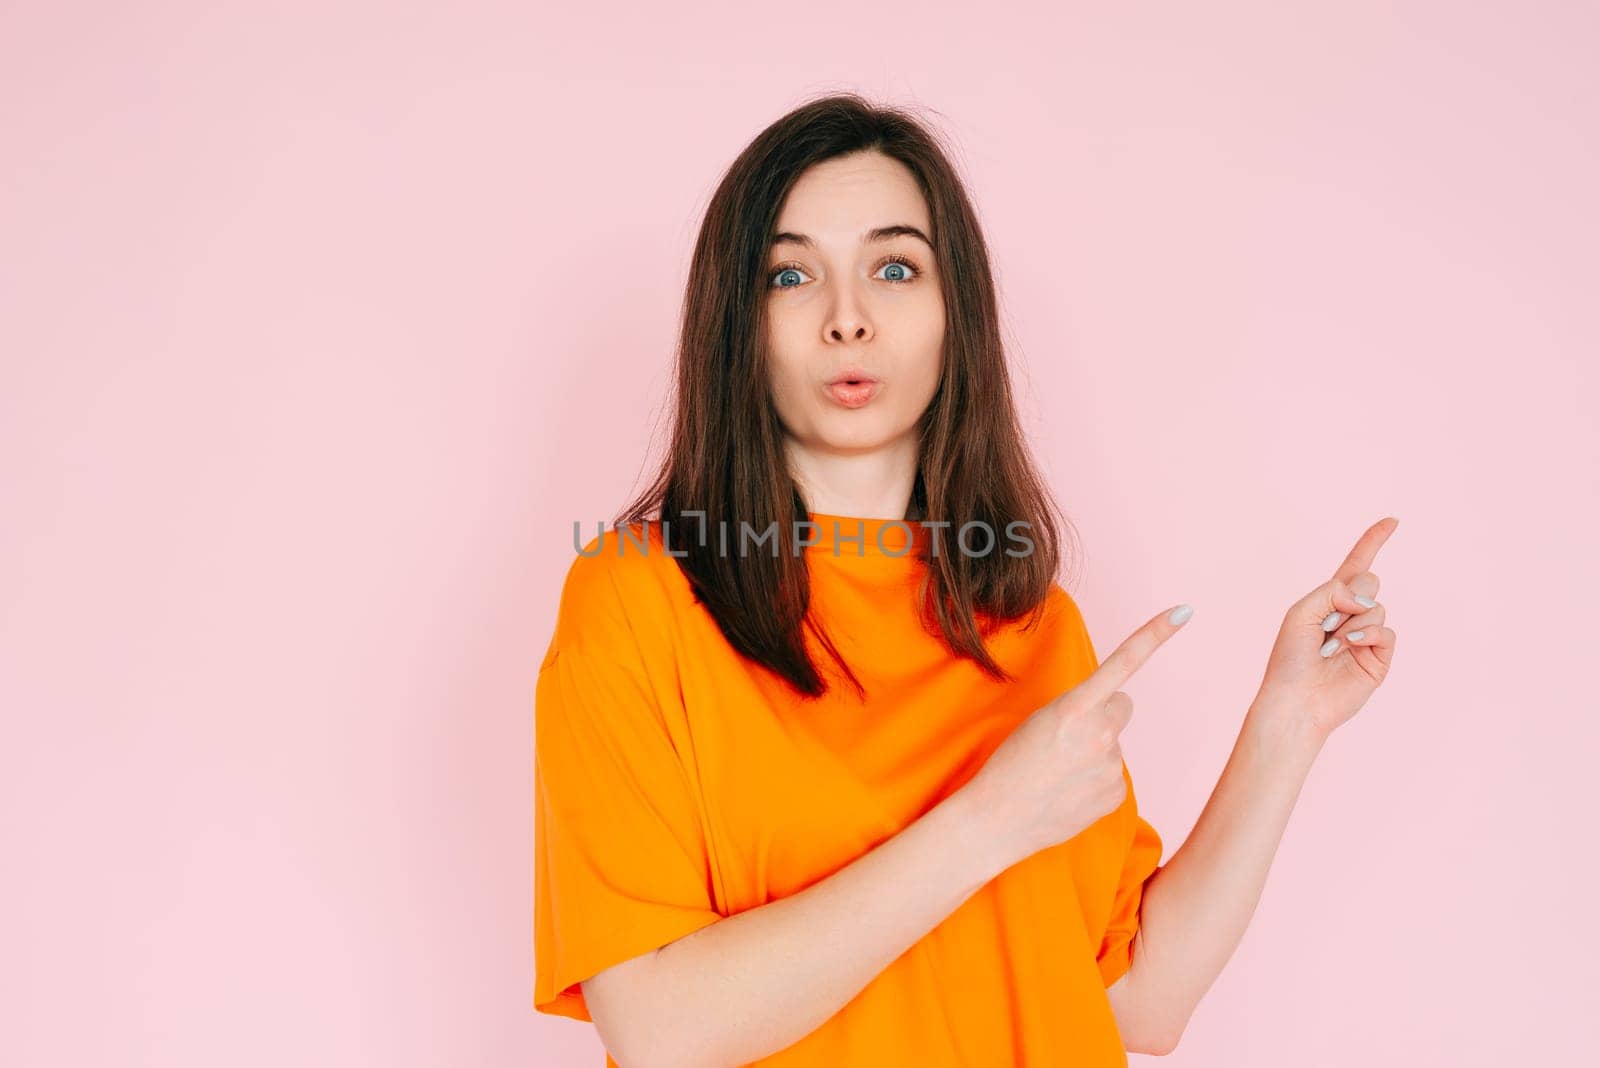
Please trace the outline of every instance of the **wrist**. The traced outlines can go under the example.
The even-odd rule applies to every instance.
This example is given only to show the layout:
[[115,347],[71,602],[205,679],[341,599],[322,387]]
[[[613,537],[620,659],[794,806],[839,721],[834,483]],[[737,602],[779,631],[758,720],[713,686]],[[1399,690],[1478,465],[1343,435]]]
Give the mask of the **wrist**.
[[1244,729],[1259,750],[1278,759],[1309,762],[1315,758],[1330,734],[1301,708],[1291,706],[1279,701],[1259,695],[1246,712]]
[[938,804],[930,813],[943,822],[954,852],[980,884],[994,878],[1019,859],[1013,855],[1003,828],[997,825],[992,811],[971,788],[970,784],[957,789]]

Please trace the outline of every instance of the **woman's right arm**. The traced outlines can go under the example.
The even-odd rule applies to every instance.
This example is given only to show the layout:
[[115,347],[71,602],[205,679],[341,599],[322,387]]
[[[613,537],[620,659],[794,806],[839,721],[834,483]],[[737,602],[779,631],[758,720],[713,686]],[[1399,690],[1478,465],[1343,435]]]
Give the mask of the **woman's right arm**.
[[983,833],[969,793],[963,787],[863,856],[802,891],[723,919],[653,951],[604,970],[581,984],[590,1013],[604,1044],[623,1068],[744,1065],[791,1045],[823,1024],[874,978],[1015,859],[997,850],[998,838]]

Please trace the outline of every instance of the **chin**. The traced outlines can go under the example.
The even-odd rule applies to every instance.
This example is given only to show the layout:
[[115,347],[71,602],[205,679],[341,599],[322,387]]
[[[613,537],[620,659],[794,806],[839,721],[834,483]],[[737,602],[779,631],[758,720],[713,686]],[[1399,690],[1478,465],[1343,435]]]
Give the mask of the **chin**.
[[886,420],[879,418],[844,420],[835,418],[821,421],[816,428],[816,439],[819,445],[832,451],[868,451],[887,446],[902,436],[905,431],[899,431]]

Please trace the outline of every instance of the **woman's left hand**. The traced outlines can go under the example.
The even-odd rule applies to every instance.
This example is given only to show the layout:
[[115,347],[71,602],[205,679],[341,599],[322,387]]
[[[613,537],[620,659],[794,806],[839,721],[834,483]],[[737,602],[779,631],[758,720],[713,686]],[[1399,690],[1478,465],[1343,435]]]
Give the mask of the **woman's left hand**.
[[1386,677],[1395,650],[1396,632],[1385,624],[1385,608],[1376,600],[1380,581],[1370,568],[1378,551],[1398,525],[1398,519],[1389,516],[1368,528],[1329,581],[1316,588],[1290,608],[1279,632],[1254,706],[1269,714],[1285,716],[1324,737],[1354,716]]

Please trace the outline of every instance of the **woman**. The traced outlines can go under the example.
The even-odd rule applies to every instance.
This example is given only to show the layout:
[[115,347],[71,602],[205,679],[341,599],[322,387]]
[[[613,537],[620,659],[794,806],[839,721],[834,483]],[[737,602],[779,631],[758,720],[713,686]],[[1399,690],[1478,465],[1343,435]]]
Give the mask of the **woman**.
[[712,199],[693,256],[681,339],[674,438],[658,479],[572,563],[536,689],[536,1009],[594,1022],[614,1065],[1125,1065],[1126,1051],[1167,1052],[1242,934],[1303,777],[1327,732],[1354,713],[1385,674],[1394,645],[1368,564],[1396,521],[1371,527],[1337,575],[1291,609],[1226,773],[1184,848],[1161,867],[1162,839],[1140,815],[1116,738],[1132,711],[1121,685],[1188,617],[1187,606],[1157,615],[1100,664],[1077,606],[1055,579],[1060,560],[1057,511],[1029,459],[1012,403],[986,249],[971,205],[937,140],[909,115],[844,94],[809,102],[770,126],[737,158]]

